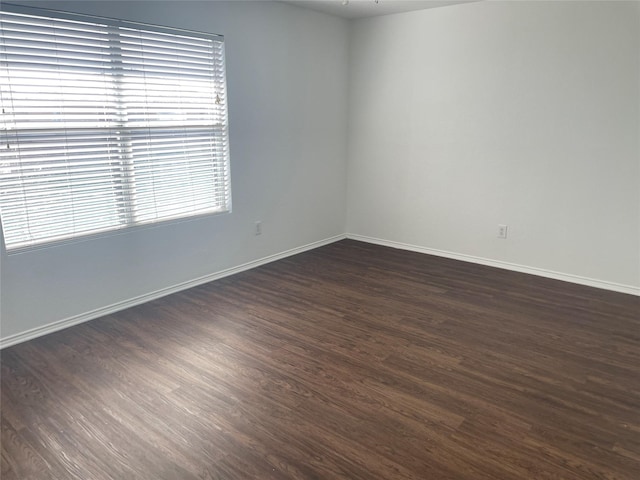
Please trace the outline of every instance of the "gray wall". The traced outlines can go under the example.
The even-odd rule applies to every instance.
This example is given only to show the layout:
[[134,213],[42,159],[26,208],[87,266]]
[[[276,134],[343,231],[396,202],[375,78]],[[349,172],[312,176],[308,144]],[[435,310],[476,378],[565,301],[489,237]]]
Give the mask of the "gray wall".
[[[348,232],[370,240],[407,244],[420,250],[466,255],[473,260],[489,260],[560,273],[580,281],[609,282],[618,289],[640,292],[640,110],[640,3],[634,2],[509,2],[489,1],[355,21],[351,29],[348,194]],[[497,239],[497,224],[509,224],[509,239]]]
[[[278,2],[49,2],[44,6],[224,34],[226,38],[230,114],[233,214],[156,227],[14,256],[1,252],[2,339],[95,311],[285,251],[342,235],[345,231],[373,241],[396,242],[420,248],[527,267],[639,290],[640,282],[640,4],[633,2],[482,2],[349,22]],[[509,239],[496,239],[497,223],[509,224]],[[263,220],[263,236],[253,236],[254,220]]]
[[[1,338],[80,315],[277,253],[343,234],[345,224],[347,69],[348,23],[341,19],[276,2],[55,2],[42,2],[43,7],[87,13],[223,34],[226,40],[233,203],[233,214],[183,222],[12,256],[2,250]],[[263,221],[263,235],[254,236],[254,221]]]

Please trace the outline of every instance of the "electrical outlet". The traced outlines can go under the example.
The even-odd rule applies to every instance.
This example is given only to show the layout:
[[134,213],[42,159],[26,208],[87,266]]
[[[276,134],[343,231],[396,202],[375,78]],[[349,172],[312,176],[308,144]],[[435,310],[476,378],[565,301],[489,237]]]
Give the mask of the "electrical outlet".
[[256,221],[255,224],[255,235],[261,235],[262,233],[262,222],[260,221]]
[[508,228],[508,226],[503,224],[499,224],[498,227],[498,238],[505,239],[507,238]]

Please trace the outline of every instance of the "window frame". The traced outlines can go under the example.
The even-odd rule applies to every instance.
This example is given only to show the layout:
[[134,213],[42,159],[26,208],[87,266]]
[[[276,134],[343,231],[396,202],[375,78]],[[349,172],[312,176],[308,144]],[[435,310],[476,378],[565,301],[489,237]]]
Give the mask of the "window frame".
[[[223,191],[223,205],[215,211],[190,212],[175,216],[158,218],[148,221],[135,221],[129,211],[122,225],[106,227],[78,233],[74,232],[57,238],[53,236],[31,240],[7,246],[4,228],[4,222],[0,222],[0,234],[3,247],[8,255],[103,237],[128,233],[141,229],[151,228],[191,221],[214,216],[232,213],[231,178],[231,170],[229,148],[229,125],[226,65],[224,36],[210,33],[99,16],[26,6],[7,4],[3,2],[0,6],[0,11],[5,12],[64,20],[75,21],[118,28],[146,31],[163,34],[191,37],[216,42],[221,50],[220,56],[221,78],[212,81],[211,85],[221,93],[224,99],[222,123],[210,126],[212,138],[220,133],[223,147],[221,155],[211,154],[211,170],[217,172],[221,169],[222,173],[214,173],[215,180],[209,192],[213,192],[222,185]],[[120,192],[123,203],[128,209],[134,200],[132,195]],[[184,125],[177,124],[167,127],[168,131],[176,132],[180,129],[187,129]],[[102,152],[105,165],[109,164],[107,145]],[[123,164],[128,160],[120,153],[118,158]],[[212,64],[218,66],[212,53]],[[0,62],[2,62],[3,50],[0,49]],[[211,98],[211,102],[218,103],[215,98]],[[137,127],[125,127],[131,131]],[[7,136],[11,129],[6,128]],[[20,158],[19,152],[15,157]]]

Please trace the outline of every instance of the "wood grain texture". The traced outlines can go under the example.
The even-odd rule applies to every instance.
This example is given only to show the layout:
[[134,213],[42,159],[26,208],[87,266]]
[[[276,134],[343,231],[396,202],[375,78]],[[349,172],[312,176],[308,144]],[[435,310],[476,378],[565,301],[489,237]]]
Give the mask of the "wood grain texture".
[[488,479],[637,480],[640,476],[640,298],[461,262],[346,240],[5,349],[1,354],[1,474],[3,480],[200,479]]

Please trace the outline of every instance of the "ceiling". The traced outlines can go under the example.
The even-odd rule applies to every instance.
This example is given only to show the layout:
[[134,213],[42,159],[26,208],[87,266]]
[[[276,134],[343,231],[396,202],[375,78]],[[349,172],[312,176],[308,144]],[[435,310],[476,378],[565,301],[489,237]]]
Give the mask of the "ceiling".
[[349,0],[345,6],[343,0],[281,0],[286,3],[293,4],[337,16],[349,19],[386,15],[405,12],[409,11],[440,7],[464,3],[468,3],[480,0],[378,0],[378,3],[374,0]]

